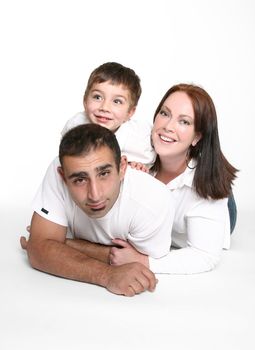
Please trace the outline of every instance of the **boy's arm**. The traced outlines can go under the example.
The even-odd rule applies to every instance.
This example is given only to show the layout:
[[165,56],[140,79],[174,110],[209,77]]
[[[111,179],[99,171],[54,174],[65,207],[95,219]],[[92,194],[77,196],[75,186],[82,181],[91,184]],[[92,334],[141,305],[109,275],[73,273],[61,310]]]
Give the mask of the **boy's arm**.
[[36,269],[55,275],[70,279],[96,284],[105,287],[110,291],[117,294],[123,294],[127,296],[132,296],[143,291],[147,290],[151,291],[155,289],[156,283],[155,275],[148,269],[142,265],[137,263],[127,264],[116,267],[111,266],[95,259],[89,257],[85,254],[65,244],[66,234],[66,227],[54,223],[42,217],[36,213],[34,213],[31,224],[29,240],[27,244],[27,252],[31,266]]

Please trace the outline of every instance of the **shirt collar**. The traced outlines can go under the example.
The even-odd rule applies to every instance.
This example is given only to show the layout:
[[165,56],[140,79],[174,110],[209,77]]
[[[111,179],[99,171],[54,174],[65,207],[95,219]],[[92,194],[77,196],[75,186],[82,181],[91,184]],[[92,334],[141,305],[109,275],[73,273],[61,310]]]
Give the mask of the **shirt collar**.
[[168,183],[167,186],[170,190],[173,190],[181,188],[185,186],[192,188],[193,180],[195,172],[196,162],[195,160],[191,159],[186,168],[184,172]]

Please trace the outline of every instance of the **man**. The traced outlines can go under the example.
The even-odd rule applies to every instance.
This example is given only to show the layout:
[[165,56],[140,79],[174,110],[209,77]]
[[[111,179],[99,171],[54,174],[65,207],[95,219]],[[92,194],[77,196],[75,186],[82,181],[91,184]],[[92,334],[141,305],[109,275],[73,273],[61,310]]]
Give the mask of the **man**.
[[[170,192],[163,184],[147,174],[127,167],[127,160],[125,156],[121,156],[119,146],[114,134],[104,127],[94,124],[86,124],[75,127],[65,134],[60,144],[59,155],[50,165],[34,201],[34,212],[31,223],[29,242],[22,236],[20,245],[27,250],[30,263],[36,269],[55,275],[103,286],[113,293],[131,296],[146,290],[151,291],[155,289],[156,281],[154,274],[146,267],[138,263],[125,264],[121,266],[112,266],[108,264],[108,253],[113,239],[120,238],[128,241],[140,252],[155,258],[160,258],[168,253],[171,242],[171,232],[174,213],[174,205]],[[68,230],[75,239],[71,240],[66,239]]]

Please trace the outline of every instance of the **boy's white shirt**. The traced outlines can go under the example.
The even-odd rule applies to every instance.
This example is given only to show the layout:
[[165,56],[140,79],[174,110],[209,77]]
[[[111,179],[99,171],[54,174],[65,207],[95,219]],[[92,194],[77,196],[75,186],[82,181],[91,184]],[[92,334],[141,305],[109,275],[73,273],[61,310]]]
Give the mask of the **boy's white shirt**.
[[172,233],[172,244],[175,248],[171,249],[168,255],[160,259],[149,258],[150,266],[153,272],[158,273],[181,274],[188,274],[199,273],[211,270],[218,264],[222,253],[222,249],[228,249],[230,246],[230,225],[229,214],[227,204],[228,199],[216,200],[209,200],[199,197],[194,190],[192,184],[195,172],[194,167],[195,163],[191,161],[184,172],[166,185],[172,193],[176,201],[175,205],[176,209]]
[[[151,125],[145,121],[141,121],[138,119],[132,118],[127,121],[123,123],[115,133],[117,139],[121,150],[121,155],[126,155],[129,162],[133,161],[142,163],[149,167],[154,163],[156,156],[153,148],[151,144]],[[83,111],[75,115],[70,119],[66,123],[61,133],[62,136],[69,130],[76,126],[83,124],[87,124],[91,122]]]

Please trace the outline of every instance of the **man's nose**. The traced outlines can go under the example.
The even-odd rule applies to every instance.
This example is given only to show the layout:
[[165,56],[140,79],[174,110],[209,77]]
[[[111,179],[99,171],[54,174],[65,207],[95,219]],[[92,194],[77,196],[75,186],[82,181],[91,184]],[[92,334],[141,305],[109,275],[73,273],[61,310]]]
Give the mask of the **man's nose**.
[[88,188],[88,197],[90,200],[95,201],[95,202],[100,200],[101,190],[100,191],[100,186],[97,181],[93,180],[91,181],[90,182]]

